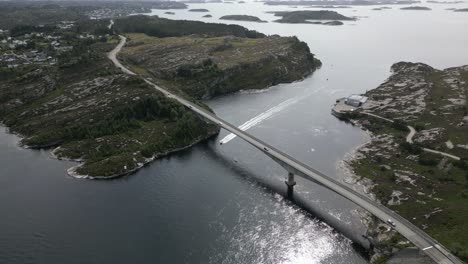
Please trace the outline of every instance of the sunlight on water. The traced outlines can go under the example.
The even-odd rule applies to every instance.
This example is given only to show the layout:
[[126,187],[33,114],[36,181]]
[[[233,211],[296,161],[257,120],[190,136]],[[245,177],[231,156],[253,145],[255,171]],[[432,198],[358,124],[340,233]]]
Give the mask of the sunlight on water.
[[349,250],[350,241],[333,232],[330,227],[313,218],[302,210],[293,206],[279,194],[273,195],[275,200],[274,211],[259,205],[252,208],[242,208],[234,228],[224,228],[224,233],[221,239],[228,241],[228,255],[218,255],[210,260],[210,263],[254,263],[265,264],[269,263],[294,264],[306,264],[322,263],[329,257],[338,253],[342,254]]

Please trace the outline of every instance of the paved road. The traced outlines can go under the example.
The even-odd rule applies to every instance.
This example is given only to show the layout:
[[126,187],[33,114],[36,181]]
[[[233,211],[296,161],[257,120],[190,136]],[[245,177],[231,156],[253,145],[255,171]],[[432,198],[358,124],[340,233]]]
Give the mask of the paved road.
[[406,139],[407,142],[411,144],[413,143],[413,140],[412,139],[416,133],[416,131],[413,127],[408,125],[409,126],[407,126],[410,131],[407,136]]
[[[444,152],[439,151],[427,148],[422,148],[422,150],[428,152],[441,155],[444,156],[457,160],[460,160],[460,157]],[[406,142],[413,144],[413,138],[416,133],[416,131],[414,127],[407,125],[407,126],[410,131],[407,136],[406,138]],[[371,113],[366,111],[362,111],[361,113],[377,118],[393,123],[394,123],[394,121],[390,119],[374,114]]]
[[[335,180],[312,168],[270,145],[239,129],[235,126],[231,124],[202,108],[162,88],[154,83],[148,78],[141,77],[144,81],[168,97],[177,101],[206,119],[217,124],[221,127],[236,135],[263,152],[281,165],[288,171],[305,179],[310,180],[331,190],[362,207],[386,223],[390,218],[395,224],[395,229],[404,236],[416,246],[438,263],[448,264],[453,263],[459,264],[463,263],[455,257],[447,250],[421,230],[394,212],[352,189],[343,183]],[[116,66],[122,69],[129,74],[136,75],[121,64],[116,62],[115,56],[125,44],[126,39],[121,36],[121,43],[108,55]],[[110,57],[113,56],[114,60]]]

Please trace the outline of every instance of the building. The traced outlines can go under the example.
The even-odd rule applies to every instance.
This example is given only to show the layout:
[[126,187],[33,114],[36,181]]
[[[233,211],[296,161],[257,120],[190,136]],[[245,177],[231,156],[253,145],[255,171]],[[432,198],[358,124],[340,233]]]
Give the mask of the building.
[[355,107],[359,107],[361,106],[367,101],[368,97],[363,96],[355,94],[351,95],[345,99],[345,104],[350,105]]

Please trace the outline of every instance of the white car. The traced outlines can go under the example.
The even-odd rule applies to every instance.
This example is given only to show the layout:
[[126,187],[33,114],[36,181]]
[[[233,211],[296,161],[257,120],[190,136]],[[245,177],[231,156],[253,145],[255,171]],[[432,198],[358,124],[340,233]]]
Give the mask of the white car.
[[394,223],[395,222],[390,219],[388,219],[387,222],[389,224],[393,227],[396,227],[396,224]]

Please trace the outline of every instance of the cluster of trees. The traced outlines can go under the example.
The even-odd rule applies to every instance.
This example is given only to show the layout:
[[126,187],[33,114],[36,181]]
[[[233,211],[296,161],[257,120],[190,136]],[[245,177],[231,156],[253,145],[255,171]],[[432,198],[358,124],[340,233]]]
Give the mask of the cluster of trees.
[[61,5],[37,1],[38,2],[24,1],[8,1],[6,2],[0,2],[0,28],[5,29],[11,29],[20,24],[25,25],[38,25],[55,24],[58,22],[66,20],[77,20],[85,18],[83,10],[79,10],[67,8],[63,8]]
[[200,35],[204,35],[214,37],[231,35],[239,37],[258,38],[266,37],[265,35],[256,31],[249,30],[241,26],[199,22],[197,21],[176,21],[163,18],[140,15],[138,16],[132,16],[123,18],[116,20],[114,27],[118,32],[129,32],[144,33],[151,36],[160,37],[176,37],[195,34]]
[[[126,105],[115,111],[114,111],[112,115],[93,124],[84,125],[80,124],[66,129],[63,137],[68,141],[94,138],[125,132],[132,129],[136,129],[141,127],[140,121],[149,121],[159,119],[164,119],[172,121],[185,119],[184,109],[171,101],[158,97],[149,97],[140,100],[130,105]],[[188,122],[192,124],[190,119],[187,117]]]

